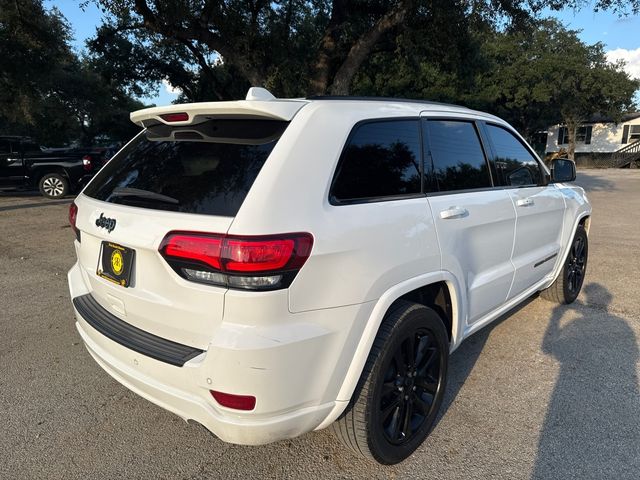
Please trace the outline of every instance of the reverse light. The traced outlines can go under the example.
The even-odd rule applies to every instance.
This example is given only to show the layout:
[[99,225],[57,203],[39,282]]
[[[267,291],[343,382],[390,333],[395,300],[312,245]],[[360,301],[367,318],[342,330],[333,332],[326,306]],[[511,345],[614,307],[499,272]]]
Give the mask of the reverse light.
[[76,225],[78,210],[78,208],[74,201],[70,205],[68,214],[69,220],[70,225],[76,236],[76,239],[80,242],[81,238],[80,236],[80,232]]
[[222,406],[233,409],[247,411],[255,409],[256,399],[254,396],[230,394],[212,390],[210,392],[214,399]]
[[188,279],[199,282],[203,283],[207,283],[221,285],[226,283],[227,277],[223,274],[216,272],[205,271],[192,269],[188,268],[183,268],[182,270]]
[[188,121],[189,117],[188,113],[184,112],[179,112],[181,113],[173,113],[161,114],[160,117],[161,118],[166,122],[181,122]]
[[188,280],[231,288],[255,290],[270,290],[288,287],[310,254],[314,238],[308,233],[300,233],[255,237],[183,232],[170,232],[161,243],[159,250],[162,256],[177,273]]

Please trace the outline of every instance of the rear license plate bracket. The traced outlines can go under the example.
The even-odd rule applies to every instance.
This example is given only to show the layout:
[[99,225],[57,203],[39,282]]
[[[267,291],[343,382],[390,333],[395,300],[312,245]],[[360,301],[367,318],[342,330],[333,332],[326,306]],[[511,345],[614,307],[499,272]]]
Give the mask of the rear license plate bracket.
[[98,262],[97,275],[111,282],[126,288],[130,286],[135,254],[135,250],[109,241],[102,241]]

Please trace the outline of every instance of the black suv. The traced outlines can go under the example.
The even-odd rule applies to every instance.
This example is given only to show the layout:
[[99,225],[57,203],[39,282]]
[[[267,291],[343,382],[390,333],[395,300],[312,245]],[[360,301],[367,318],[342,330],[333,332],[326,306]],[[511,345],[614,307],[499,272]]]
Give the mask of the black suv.
[[38,188],[43,196],[50,198],[60,198],[81,187],[104,164],[104,157],[101,151],[97,149],[42,149],[32,140],[28,137],[14,136],[0,136],[0,188]]

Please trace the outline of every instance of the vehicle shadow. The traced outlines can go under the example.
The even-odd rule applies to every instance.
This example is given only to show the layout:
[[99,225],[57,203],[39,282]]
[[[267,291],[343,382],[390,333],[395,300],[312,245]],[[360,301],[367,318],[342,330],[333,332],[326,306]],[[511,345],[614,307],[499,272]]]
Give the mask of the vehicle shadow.
[[26,198],[35,197],[33,198],[41,197],[40,191],[36,190],[9,189],[0,189],[0,197],[9,197]]
[[46,200],[30,203],[14,205],[10,205],[0,206],[0,212],[15,210],[36,208],[49,206],[69,204],[72,202],[74,197],[68,196],[58,200]]
[[489,337],[494,328],[495,328],[537,299],[539,295],[535,294],[509,311],[505,313],[489,324],[465,340],[455,352],[450,357],[447,383],[447,387],[438,418],[434,424],[434,428],[444,416],[448,410],[455,401],[457,396],[471,373],[477,361],[480,356]]
[[[542,350],[560,363],[559,373],[550,401],[539,441],[537,456],[532,478],[538,479],[559,478],[640,478],[640,396],[638,388],[637,367],[639,352],[635,336],[627,321],[607,310],[613,296],[599,283],[591,283],[583,289],[587,304],[577,302],[569,306],[558,306],[554,310],[543,340]],[[593,298],[598,298],[599,309],[591,307]]]
[[[36,208],[56,205],[67,204],[71,203],[75,197],[75,195],[71,194],[58,199],[49,199],[41,195],[38,190],[32,190],[8,189],[6,190],[0,190],[0,198],[3,202],[0,206],[0,212],[16,210]],[[13,203],[12,200],[20,201],[24,199],[25,203]],[[4,202],[6,198],[7,203]]]

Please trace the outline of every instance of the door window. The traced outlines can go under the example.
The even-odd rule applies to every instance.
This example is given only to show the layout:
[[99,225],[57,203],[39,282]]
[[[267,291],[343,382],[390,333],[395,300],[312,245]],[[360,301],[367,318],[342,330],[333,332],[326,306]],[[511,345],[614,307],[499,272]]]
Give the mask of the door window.
[[25,153],[41,153],[41,151],[40,147],[36,144],[32,142],[23,142],[22,145],[22,151]]
[[532,186],[541,184],[541,174],[540,167],[537,161],[525,146],[509,131],[501,127],[488,124],[487,129],[488,135],[494,150],[495,158],[494,160],[497,174],[496,184],[503,186]]
[[331,191],[331,199],[339,202],[364,200],[421,194],[420,143],[419,120],[409,120],[394,120],[374,121],[361,124],[355,127],[345,148],[342,153]]
[[489,169],[474,123],[469,121],[429,120],[424,123],[425,133],[424,137],[425,159],[426,164],[425,175],[427,182],[427,191],[441,191],[439,192],[485,188],[492,187]]
[[11,153],[11,145],[9,141],[5,140],[0,140],[0,154],[6,154]]

